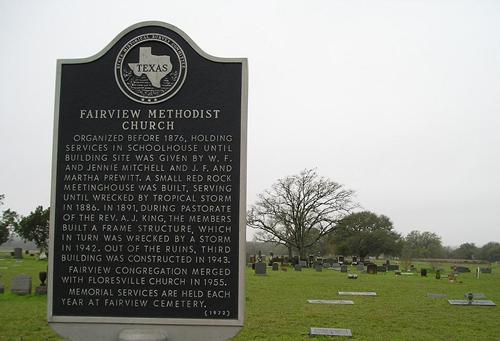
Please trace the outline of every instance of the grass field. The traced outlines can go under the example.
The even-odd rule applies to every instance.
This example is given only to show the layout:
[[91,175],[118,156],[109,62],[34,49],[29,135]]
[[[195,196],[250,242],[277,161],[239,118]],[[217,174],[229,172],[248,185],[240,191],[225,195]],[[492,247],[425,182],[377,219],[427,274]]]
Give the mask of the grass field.
[[[451,283],[445,278],[438,280],[430,273],[428,277],[412,276],[396,276],[391,272],[372,275],[360,273],[357,280],[348,280],[346,274],[330,270],[317,272],[312,269],[305,269],[301,272],[290,271],[268,271],[267,276],[256,276],[248,267],[246,285],[246,313],[245,326],[235,340],[311,340],[308,334],[311,327],[351,328],[354,340],[500,340],[500,307],[451,306],[446,299],[463,299],[466,292],[482,292],[488,299],[500,304],[500,269],[494,267],[493,274],[481,274],[480,279],[475,279],[473,273],[460,274],[458,282]],[[34,296],[18,296],[10,293],[10,279],[17,274],[24,273],[33,276],[33,287],[39,285],[38,272],[46,270],[47,262],[26,258],[22,262],[0,255],[0,282],[6,286],[6,293],[0,295],[0,340],[63,340],[51,331],[46,322],[46,297]],[[347,299],[355,301],[355,305],[315,305],[307,303],[309,299]],[[378,297],[338,297],[338,291],[377,291]],[[446,294],[447,298],[429,299],[427,293]],[[314,340],[332,340],[332,337],[318,337]]]

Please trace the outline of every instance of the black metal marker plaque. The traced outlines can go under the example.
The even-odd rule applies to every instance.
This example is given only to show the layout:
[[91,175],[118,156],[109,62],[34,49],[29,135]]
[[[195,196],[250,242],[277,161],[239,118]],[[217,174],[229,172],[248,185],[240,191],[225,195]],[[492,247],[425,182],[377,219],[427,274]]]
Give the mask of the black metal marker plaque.
[[141,318],[147,318],[148,322],[180,324],[184,321],[210,320],[212,324],[242,324],[243,318],[243,264],[246,164],[246,59],[217,59],[204,53],[181,31],[167,24],[150,22],[133,26],[122,33],[98,55],[84,60],[59,60],[58,68],[55,127],[50,260],[49,321],[141,323]]

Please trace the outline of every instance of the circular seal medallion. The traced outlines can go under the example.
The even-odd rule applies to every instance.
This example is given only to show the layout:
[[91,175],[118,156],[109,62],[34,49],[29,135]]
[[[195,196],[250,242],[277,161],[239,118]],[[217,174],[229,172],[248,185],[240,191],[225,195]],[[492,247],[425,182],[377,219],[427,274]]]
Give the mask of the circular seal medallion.
[[119,52],[115,62],[115,76],[118,86],[125,95],[136,102],[147,104],[153,104],[165,101],[173,96],[180,90],[186,77],[187,71],[187,63],[185,54],[181,47],[172,39],[165,35],[158,33],[147,33],[138,36],[132,39],[125,44]]

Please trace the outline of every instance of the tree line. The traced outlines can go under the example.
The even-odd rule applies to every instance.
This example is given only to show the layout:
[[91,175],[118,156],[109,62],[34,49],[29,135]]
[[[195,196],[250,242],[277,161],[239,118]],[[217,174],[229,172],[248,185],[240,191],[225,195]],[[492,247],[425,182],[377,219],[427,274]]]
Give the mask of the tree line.
[[[24,240],[34,242],[38,248],[42,251],[48,250],[50,208],[45,209],[41,206],[39,206],[27,216],[22,216],[13,210],[7,209],[3,211],[0,220],[0,244],[7,242],[15,233]],[[2,206],[5,195],[0,194],[0,206]]]
[[[441,237],[432,232],[415,230],[404,236],[396,231],[389,217],[368,211],[355,212],[360,206],[354,199],[355,192],[334,181],[321,176],[313,169],[306,169],[298,174],[279,179],[270,189],[263,192],[247,213],[247,225],[257,230],[255,237],[257,241],[283,246],[291,259],[294,254],[306,260],[307,256],[320,254],[355,255],[361,257],[384,255],[409,259],[416,258],[436,258],[479,259],[492,261],[500,261],[500,243],[491,241],[480,248],[473,243],[465,243],[456,248],[442,246]],[[9,209],[3,211],[0,221],[0,244],[6,242],[14,232],[25,240],[34,242],[40,250],[48,250],[50,208],[39,207],[24,217]],[[0,195],[0,206],[3,205],[4,195]]]
[[294,253],[305,259],[308,255],[322,254],[355,255],[362,258],[381,255],[407,258],[435,258],[480,259],[491,261],[500,261],[500,243],[490,242],[479,248],[472,243],[464,243],[456,249],[442,246],[441,237],[434,233],[426,231],[422,232],[415,230],[404,236],[394,230],[393,224],[389,217],[368,211],[353,212],[361,206],[354,201],[354,191],[324,177],[319,176],[315,170],[309,169],[298,174],[279,179],[270,189],[263,192],[247,213],[247,225],[256,229],[255,240],[287,247],[289,258]]

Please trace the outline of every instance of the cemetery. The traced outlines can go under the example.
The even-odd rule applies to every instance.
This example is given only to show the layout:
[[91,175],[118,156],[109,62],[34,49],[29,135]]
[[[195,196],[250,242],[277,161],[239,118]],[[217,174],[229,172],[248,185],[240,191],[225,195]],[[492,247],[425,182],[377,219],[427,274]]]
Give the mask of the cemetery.
[[[0,340],[148,341],[297,340],[348,338],[359,340],[495,340],[500,333],[500,270],[496,253],[500,244],[491,242],[480,248],[468,242],[453,250],[444,248],[437,233],[414,230],[404,236],[395,230],[390,217],[363,210],[353,189],[319,174],[315,167],[280,179],[251,205],[247,201],[247,121],[249,74],[247,58],[214,57],[200,48],[186,33],[169,23],[146,21],[127,27],[99,52],[89,57],[57,60],[50,208],[39,206],[27,217],[10,210],[4,211],[0,222],[0,246],[14,236],[35,243],[34,251],[16,247],[0,250]],[[256,230],[254,241],[285,247],[288,256],[247,249],[247,229]]]
[[[374,274],[358,269],[357,265],[349,265],[346,273],[327,267],[320,272],[314,267],[300,266],[300,271],[281,271],[284,267],[279,263],[275,262],[270,264],[257,265],[253,270],[250,263],[246,270],[246,310],[244,327],[233,340],[308,340],[312,338],[321,340],[350,335],[357,340],[396,340],[427,339],[435,335],[444,335],[432,339],[477,340],[492,340],[498,336],[500,311],[496,305],[500,300],[500,269],[494,263],[490,268],[492,273],[484,273],[478,278],[471,272],[457,273],[455,281],[450,281],[446,270],[438,280],[430,264],[415,262],[415,276],[397,276],[395,271],[378,272]],[[36,294],[35,289],[41,285],[40,272],[46,272],[47,262],[31,255],[18,260],[9,253],[2,252],[0,256],[0,289],[0,317],[1,335],[7,340],[63,340],[52,331],[46,320],[47,296]],[[13,293],[13,285],[28,287],[31,279],[31,293]],[[349,280],[348,274],[358,274],[357,280]],[[422,268],[428,269],[427,276],[419,275]],[[19,283],[19,277],[27,279]],[[468,295],[473,299],[470,305]],[[379,267],[383,262],[376,261]]]

